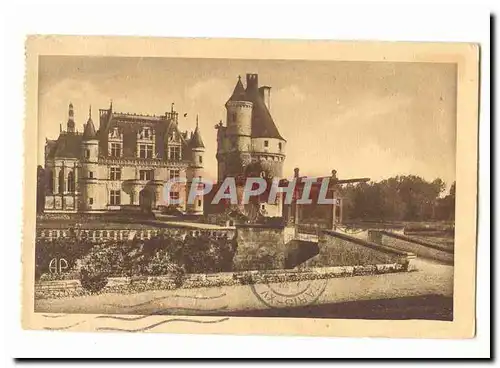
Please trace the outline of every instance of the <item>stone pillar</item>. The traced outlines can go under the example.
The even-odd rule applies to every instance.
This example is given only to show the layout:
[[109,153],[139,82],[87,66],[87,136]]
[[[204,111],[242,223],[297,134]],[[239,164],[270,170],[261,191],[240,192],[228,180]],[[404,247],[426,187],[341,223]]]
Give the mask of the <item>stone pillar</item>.
[[54,166],[53,171],[53,193],[55,194],[59,193],[59,179],[60,167]]
[[343,221],[343,198],[340,198],[339,201],[340,210],[339,217],[339,221],[337,221],[341,224]]
[[139,192],[138,188],[134,186],[131,190],[131,199],[130,204],[133,205],[138,205],[139,203]]
[[62,168],[61,168],[63,175],[63,184],[64,190],[63,188],[63,193],[67,193],[68,192],[67,181],[67,175],[65,163],[63,161],[62,166]]
[[65,163],[63,161],[61,169],[63,177],[63,189],[61,193],[62,194],[61,203],[62,209],[65,209],[66,207],[65,198],[64,193],[65,195],[68,191],[67,184],[67,176]]
[[287,224],[290,224],[291,226],[293,217],[292,214],[292,207],[291,203],[287,205]]
[[336,220],[336,204],[335,191],[333,191],[332,196],[333,194],[333,199],[334,199],[331,210],[331,229],[334,230],[335,230]]
[[79,185],[78,187],[79,179],[79,169],[75,162],[73,170],[74,176],[74,183],[75,193],[79,192]]
[[159,206],[164,204],[163,193],[163,184],[157,184],[155,188],[155,207],[158,208],[158,206]]

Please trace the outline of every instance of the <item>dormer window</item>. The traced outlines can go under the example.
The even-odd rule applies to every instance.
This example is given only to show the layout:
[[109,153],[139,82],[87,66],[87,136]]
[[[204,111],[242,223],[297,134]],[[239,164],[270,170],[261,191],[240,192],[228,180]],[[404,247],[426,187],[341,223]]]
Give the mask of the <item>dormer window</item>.
[[141,144],[139,146],[138,155],[139,153],[139,158],[153,158],[153,145]]
[[181,147],[179,146],[170,146],[169,149],[169,160],[174,161],[180,161],[181,159]]
[[109,134],[109,138],[112,139],[121,139],[121,135],[119,131],[118,127],[114,127],[110,132]]
[[137,136],[138,140],[153,140],[154,134],[150,127],[144,127],[138,132]]
[[137,145],[136,147],[137,157],[149,159],[156,158],[155,137],[154,130],[147,126],[141,128],[137,133]]
[[121,157],[123,153],[123,133],[121,132],[120,131],[118,127],[114,127],[109,131],[108,138],[108,155],[111,157]]
[[110,156],[113,157],[121,157],[121,147],[122,147],[121,143],[110,143]]

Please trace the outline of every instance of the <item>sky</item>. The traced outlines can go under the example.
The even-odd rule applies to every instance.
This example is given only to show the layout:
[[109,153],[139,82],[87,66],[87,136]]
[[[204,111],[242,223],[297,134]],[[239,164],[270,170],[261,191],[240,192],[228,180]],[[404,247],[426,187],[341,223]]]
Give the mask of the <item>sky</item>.
[[294,167],[300,168],[301,175],[329,175],[333,169],[337,170],[339,178],[368,177],[375,181],[397,175],[416,174],[428,180],[443,179],[448,187],[455,179],[456,111],[457,76],[455,64],[434,63],[326,61],[203,59],[66,56],[42,56],[39,61],[38,164],[43,164],[44,139],[57,139],[60,124],[66,127],[68,104],[73,102],[77,129],[82,132],[91,104],[93,121],[98,127],[98,109],[108,108],[112,99],[114,111],[155,115],[161,115],[170,110],[172,102],[180,115],[179,127],[182,131],[194,129],[197,113],[201,132],[206,148],[205,171],[216,178],[216,124],[226,118],[225,103],[233,91],[239,74],[244,82],[246,73],[259,73],[259,85],[271,86],[271,113],[281,134],[287,141],[284,175],[292,177]]

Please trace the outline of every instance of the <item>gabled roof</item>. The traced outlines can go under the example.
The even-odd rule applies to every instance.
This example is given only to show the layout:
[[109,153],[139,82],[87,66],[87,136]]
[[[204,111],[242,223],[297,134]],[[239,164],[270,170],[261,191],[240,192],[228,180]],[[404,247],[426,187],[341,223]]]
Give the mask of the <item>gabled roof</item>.
[[81,145],[83,137],[82,134],[76,133],[70,133],[62,132],[59,137],[54,143],[50,143],[50,150],[47,155],[47,158],[79,158],[81,151]]

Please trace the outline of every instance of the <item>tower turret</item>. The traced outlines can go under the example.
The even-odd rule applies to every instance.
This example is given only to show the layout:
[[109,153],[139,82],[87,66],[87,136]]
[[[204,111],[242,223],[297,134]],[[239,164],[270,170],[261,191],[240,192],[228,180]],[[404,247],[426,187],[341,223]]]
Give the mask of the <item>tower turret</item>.
[[67,131],[69,133],[74,133],[75,131],[75,127],[74,114],[73,105],[70,101],[68,112]]
[[232,95],[226,103],[227,115],[227,123],[226,136],[228,140],[228,144],[227,148],[228,152],[232,153],[226,167],[227,170],[226,175],[235,175],[241,173],[242,168],[251,163],[251,146],[252,124],[252,110],[253,104],[249,99],[241,81],[241,77],[239,77]]
[[99,167],[98,162],[98,143],[97,134],[92,119],[92,114],[91,107],[89,107],[89,116],[84,128],[82,143],[82,153],[81,176],[81,180],[82,186],[80,190],[82,194],[80,206],[81,210],[92,210],[92,207],[97,198],[99,192],[98,189],[98,171]]
[[[197,114],[196,119],[196,128],[189,141],[189,148],[191,152],[191,161],[187,172],[188,190],[190,190],[192,182],[203,178],[204,156],[205,148],[199,128],[199,119]],[[203,195],[197,195],[191,203],[188,199],[187,208],[187,213],[198,215],[203,215]]]

